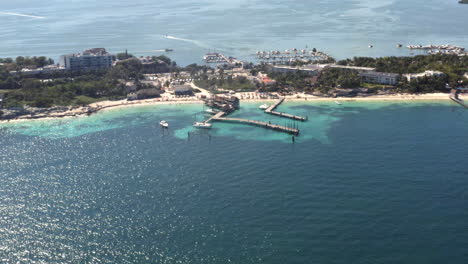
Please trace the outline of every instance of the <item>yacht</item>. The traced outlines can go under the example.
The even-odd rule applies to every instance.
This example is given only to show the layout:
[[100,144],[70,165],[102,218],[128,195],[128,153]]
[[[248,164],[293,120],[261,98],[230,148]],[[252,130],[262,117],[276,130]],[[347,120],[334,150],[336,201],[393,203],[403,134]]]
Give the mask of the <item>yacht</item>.
[[194,127],[199,128],[210,129],[212,125],[210,123],[202,122],[195,122],[193,125]]
[[169,126],[169,125],[166,121],[162,120],[163,121],[159,121],[161,122],[159,123],[161,127],[166,128],[170,127]]
[[264,110],[268,109],[269,105],[267,104],[263,104],[259,106],[259,109]]

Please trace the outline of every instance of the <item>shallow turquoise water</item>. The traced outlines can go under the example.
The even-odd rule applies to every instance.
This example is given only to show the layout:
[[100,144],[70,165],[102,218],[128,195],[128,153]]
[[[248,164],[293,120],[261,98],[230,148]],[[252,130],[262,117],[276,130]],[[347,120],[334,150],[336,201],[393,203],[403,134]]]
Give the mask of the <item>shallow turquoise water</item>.
[[[69,1],[49,0],[44,2],[32,0],[3,1],[0,10],[0,33],[3,37],[0,47],[0,57],[12,57],[20,55],[44,55],[56,58],[60,55],[80,51],[93,47],[104,47],[113,52],[122,52],[126,49],[137,55],[162,55],[161,49],[173,48],[175,52],[168,54],[180,64],[201,63],[203,54],[214,50],[247,59],[258,50],[282,50],[294,48],[314,47],[340,59],[359,56],[409,55],[409,50],[396,48],[395,44],[452,44],[468,46],[466,31],[468,5],[459,5],[457,0],[352,0],[348,1],[328,0],[301,1],[297,0],[262,0],[248,1],[208,0],[194,1],[188,0],[166,1],[138,0],[130,2],[105,0],[95,1],[87,0]],[[38,18],[6,14],[4,12],[43,17]],[[373,49],[367,48],[370,44],[374,45]],[[172,38],[163,38],[169,34]]]
[[[468,226],[468,172],[466,167],[468,136],[468,111],[448,102],[403,103],[399,102],[371,103],[309,103],[285,103],[279,110],[308,115],[311,121],[300,124],[301,134],[293,145],[289,136],[259,128],[216,123],[211,131],[192,132],[189,138],[186,133],[193,121],[201,117],[202,105],[150,106],[111,110],[83,118],[1,124],[0,132],[0,263],[185,263],[369,263],[436,264],[448,262],[458,264],[467,264]],[[242,104],[241,110],[234,115],[258,119],[274,118],[261,113],[256,104]],[[167,119],[171,127],[168,132],[158,127],[159,119]]]
[[[206,131],[193,128],[193,122],[206,120],[208,116],[203,111],[207,109],[202,104],[185,104],[181,105],[168,105],[146,106],[112,109],[87,117],[45,120],[38,120],[22,122],[3,123],[0,127],[8,128],[8,131],[30,136],[37,136],[49,138],[70,138],[97,132],[113,129],[144,125],[159,129],[159,120],[166,120],[172,125],[167,134],[171,134],[180,139],[187,139],[191,133],[204,135],[219,136],[227,136],[242,140],[257,140],[291,142],[291,136],[287,134],[251,126],[219,122],[213,122],[213,129]],[[456,107],[449,101],[433,101],[411,102],[392,101],[388,102],[381,101],[373,102],[344,102],[340,105],[331,102],[312,102],[285,102],[276,110],[309,118],[308,122],[300,122],[266,114],[257,108],[265,102],[253,103],[243,103],[241,109],[228,117],[235,117],[261,121],[300,129],[301,133],[297,140],[301,142],[313,139],[325,143],[329,142],[328,131],[333,125],[341,120],[343,116],[354,114],[359,115],[360,111],[368,111],[386,108],[409,108],[436,105]]]

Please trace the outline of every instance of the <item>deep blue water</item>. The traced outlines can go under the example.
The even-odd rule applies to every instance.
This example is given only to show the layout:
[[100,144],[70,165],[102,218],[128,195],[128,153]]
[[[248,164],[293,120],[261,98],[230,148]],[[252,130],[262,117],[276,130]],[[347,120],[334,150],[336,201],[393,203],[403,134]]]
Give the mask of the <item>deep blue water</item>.
[[[344,103],[341,107],[332,103],[286,104],[283,110],[310,115],[310,121],[302,125],[301,135],[293,145],[287,137],[274,132],[238,125],[215,124],[213,131],[185,134],[202,106],[171,106],[131,108],[105,112],[90,117],[55,121],[39,121],[2,125],[0,131],[0,263],[145,263],[390,263],[411,264],[468,263],[468,179],[467,158],[468,112],[452,103]],[[257,105],[243,105],[239,116],[263,119],[270,117],[258,113]],[[156,122],[161,119],[167,119],[171,126],[168,132],[161,131]]]
[[[374,56],[407,55],[411,52],[405,48],[397,49],[395,44],[454,44],[468,47],[468,42],[466,25],[468,21],[468,5],[460,5],[457,0],[309,0],[198,0],[155,1],[151,0],[117,1],[113,0],[76,0],[72,1],[54,0],[21,0],[9,1],[3,0],[0,6],[0,57],[12,57],[22,55],[45,55],[57,59],[59,55],[77,52],[94,47],[104,47],[113,52],[122,52],[126,49],[136,55],[160,55],[162,49],[173,48],[175,52],[168,54],[180,64],[201,63],[204,53],[215,50],[247,60],[252,60],[252,55],[258,50],[282,50],[295,48],[314,47],[340,59],[356,56]],[[374,45],[373,49],[367,48],[370,44]],[[165,34],[174,38],[164,38]]]

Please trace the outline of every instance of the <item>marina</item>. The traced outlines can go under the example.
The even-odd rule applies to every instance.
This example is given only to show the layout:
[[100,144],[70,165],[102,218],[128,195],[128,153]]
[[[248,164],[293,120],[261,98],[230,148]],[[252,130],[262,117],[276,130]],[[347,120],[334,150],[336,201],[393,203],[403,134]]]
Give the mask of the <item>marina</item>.
[[464,47],[453,45],[448,44],[442,45],[434,45],[430,44],[432,45],[411,45],[407,46],[408,49],[413,50],[423,50],[427,52],[429,54],[452,54],[460,56],[467,56],[468,54]]
[[242,65],[242,61],[239,60],[233,57],[228,57],[220,53],[212,52],[214,53],[208,53],[203,57],[206,63],[211,64],[226,64],[235,66],[236,65]]
[[323,61],[327,60],[331,58],[328,54],[316,50],[315,48],[311,50],[305,49],[299,50],[294,48],[290,50],[286,50],[282,52],[278,50],[266,51],[257,51],[255,55],[254,55],[259,62],[269,64],[288,64],[295,61],[300,60],[309,60],[317,62],[318,61]]

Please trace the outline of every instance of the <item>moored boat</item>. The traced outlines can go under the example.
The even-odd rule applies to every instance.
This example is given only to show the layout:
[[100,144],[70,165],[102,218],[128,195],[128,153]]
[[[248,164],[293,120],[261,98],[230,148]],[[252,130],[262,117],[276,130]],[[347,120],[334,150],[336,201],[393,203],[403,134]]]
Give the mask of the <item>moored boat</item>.
[[213,126],[209,123],[203,122],[196,122],[192,125],[197,128],[209,129]]
[[161,122],[159,123],[161,127],[166,128],[170,127],[169,126],[169,125],[166,121],[162,120],[163,121],[159,121]]
[[259,109],[264,110],[268,109],[269,105],[267,104],[263,104],[259,106]]
[[211,114],[216,114],[220,111],[214,109],[210,109],[212,108],[205,110],[206,113]]

